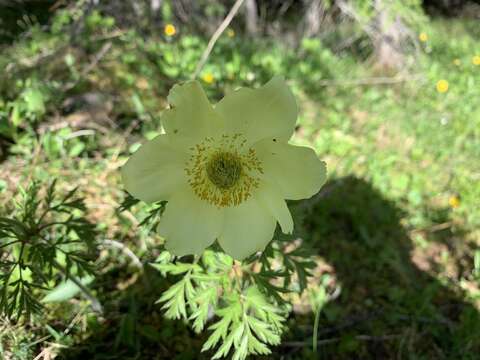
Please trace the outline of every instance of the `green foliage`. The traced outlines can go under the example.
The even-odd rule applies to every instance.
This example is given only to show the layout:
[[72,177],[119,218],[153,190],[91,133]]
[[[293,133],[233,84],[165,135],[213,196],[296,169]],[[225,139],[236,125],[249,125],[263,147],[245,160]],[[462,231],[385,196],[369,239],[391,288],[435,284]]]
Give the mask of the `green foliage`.
[[[162,214],[165,209],[166,201],[161,201],[146,208],[146,215],[139,224],[139,226],[143,226],[150,232],[155,230],[159,222],[160,218]],[[119,214],[125,211],[130,210],[134,206],[141,202],[140,200],[133,198],[128,192],[124,198],[117,210]]]
[[[277,241],[271,243],[261,255],[259,260],[262,270],[259,274],[251,273],[260,288],[264,288],[267,292],[272,291],[272,295],[280,299],[277,295],[278,292],[295,291],[301,293],[306,289],[308,277],[312,275],[310,271],[315,268],[316,264],[311,257],[312,249],[308,244],[302,244],[299,246],[291,246],[292,242],[296,239],[297,231],[293,235],[285,235],[278,230],[275,237]],[[271,278],[279,278],[283,279],[282,286],[274,286],[270,281]],[[295,275],[295,280],[292,279],[292,275]],[[255,261],[255,256],[250,259]],[[297,228],[302,227],[297,224]]]
[[27,79],[24,84],[20,84],[20,87],[24,89],[19,94],[18,98],[12,101],[7,103],[7,110],[10,110],[10,121],[12,126],[16,128],[22,126],[26,126],[25,122],[35,123],[37,121],[46,113],[46,104],[48,101],[48,95],[47,88],[37,81],[32,79]]
[[22,314],[28,316],[33,312],[41,311],[41,305],[36,295],[37,291],[46,290],[55,282],[58,272],[68,278],[74,274],[81,276],[86,273],[92,273],[91,261],[95,252],[95,241],[96,233],[95,226],[88,221],[85,216],[86,208],[82,199],[75,196],[77,189],[72,190],[62,196],[58,195],[55,188],[57,181],[53,181],[42,195],[40,191],[40,184],[35,182],[24,192],[21,188],[22,198],[19,202],[15,202],[15,207],[11,212],[11,216],[0,216],[0,266],[2,270],[0,277],[1,284],[0,291],[0,310],[9,317],[14,316],[18,319]]
[[217,359],[228,356],[230,351],[234,349],[232,359],[244,359],[249,355],[266,355],[271,353],[267,345],[278,345],[280,342],[280,335],[283,329],[284,315],[279,313],[280,311],[266,300],[263,294],[253,285],[246,288],[243,294],[233,293],[225,298],[226,305],[215,312],[220,319],[208,328],[214,331],[204,345],[201,351],[206,351],[212,349],[220,343],[222,343],[211,359]]
[[[307,254],[301,251],[284,252],[280,250],[282,243],[273,242],[261,256],[253,256],[243,263],[233,261],[229,256],[214,250],[208,250],[200,257],[196,257],[192,263],[172,262],[172,257],[168,253],[164,253],[152,265],[164,275],[178,276],[181,278],[164,292],[159,300],[168,319],[183,319],[190,322],[195,332],[201,332],[214,315],[218,320],[207,328],[212,332],[201,351],[216,350],[212,358],[216,359],[232,355],[234,359],[243,359],[252,354],[263,355],[271,353],[269,346],[279,345],[284,323],[288,314],[288,306],[282,295],[292,291],[289,287],[293,275],[306,279],[308,268],[312,268],[312,262],[306,259]],[[273,270],[272,265],[275,260],[278,270]]]
[[390,17],[388,20],[392,22],[398,17],[405,21],[416,30],[427,21],[426,20],[422,7],[422,0],[391,0],[375,2],[367,0],[358,0],[354,2],[349,2],[359,14],[362,17],[370,20],[376,16],[377,16],[379,11],[387,10]]

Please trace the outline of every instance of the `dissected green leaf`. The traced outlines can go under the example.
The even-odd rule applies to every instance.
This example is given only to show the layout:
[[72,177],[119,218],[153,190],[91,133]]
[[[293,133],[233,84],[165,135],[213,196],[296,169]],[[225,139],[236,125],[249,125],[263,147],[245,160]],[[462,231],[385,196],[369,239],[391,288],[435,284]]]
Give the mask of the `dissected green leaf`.
[[[2,255],[0,262],[0,311],[11,318],[15,313],[18,318],[24,314],[27,318],[31,313],[40,311],[42,294],[51,288],[53,278],[60,276],[67,278],[74,273],[80,277],[93,273],[92,262],[95,252],[95,241],[97,233],[94,225],[85,218],[86,207],[82,199],[75,196],[76,189],[73,189],[61,197],[55,189],[56,181],[52,181],[46,190],[46,195],[40,195],[40,183],[34,182],[25,190],[19,188],[22,200],[15,203],[11,216],[0,218],[0,248]],[[42,298],[44,302],[59,301],[72,297],[78,292],[78,287],[67,281]]]

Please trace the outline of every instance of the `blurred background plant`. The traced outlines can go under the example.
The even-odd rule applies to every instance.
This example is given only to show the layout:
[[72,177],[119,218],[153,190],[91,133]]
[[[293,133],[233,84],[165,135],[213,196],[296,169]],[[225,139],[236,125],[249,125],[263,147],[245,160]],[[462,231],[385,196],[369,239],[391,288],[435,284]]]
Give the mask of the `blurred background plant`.
[[480,350],[479,218],[480,178],[480,34],[478,1],[396,0],[245,0],[214,46],[198,76],[213,101],[239,86],[259,87],[275,74],[284,74],[297,97],[301,114],[293,142],[312,146],[328,164],[330,180],[317,197],[290,205],[296,220],[296,236],[288,239],[277,236],[266,252],[239,264],[211,249],[198,258],[174,259],[163,250],[162,241],[152,230],[165,204],[144,206],[122,192],[118,170],[130,153],[161,132],[161,116],[170,86],[193,77],[208,42],[235,3],[227,0],[82,0],[0,1],[0,244],[1,284],[0,357],[7,359],[148,359],[157,358],[194,359],[273,352],[269,358],[457,358],[474,359]]

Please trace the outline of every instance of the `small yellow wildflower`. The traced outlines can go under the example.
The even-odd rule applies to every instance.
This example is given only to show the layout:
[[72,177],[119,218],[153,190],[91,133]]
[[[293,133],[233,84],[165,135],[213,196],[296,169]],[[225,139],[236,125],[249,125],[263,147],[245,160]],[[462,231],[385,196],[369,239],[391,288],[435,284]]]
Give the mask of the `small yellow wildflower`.
[[457,58],[453,60],[453,64],[457,66],[460,66],[461,64],[461,60]]
[[436,85],[436,90],[440,93],[445,93],[447,92],[449,88],[449,84],[447,80],[442,79],[438,81]]
[[480,64],[480,55],[477,55],[472,58],[472,63],[477,66],[479,66]]
[[228,37],[233,38],[235,35],[235,31],[232,29],[227,29],[226,33]]
[[426,42],[428,39],[428,35],[424,32],[423,32],[419,34],[419,40],[422,42]]
[[213,75],[210,73],[205,73],[202,77],[202,79],[205,83],[210,84],[212,84],[213,83],[215,79]]
[[459,207],[460,203],[460,199],[456,196],[454,195],[450,197],[448,202],[449,202],[450,207],[454,209]]
[[164,28],[164,31],[165,35],[170,37],[175,35],[176,33],[176,29],[174,25],[172,24],[166,24]]

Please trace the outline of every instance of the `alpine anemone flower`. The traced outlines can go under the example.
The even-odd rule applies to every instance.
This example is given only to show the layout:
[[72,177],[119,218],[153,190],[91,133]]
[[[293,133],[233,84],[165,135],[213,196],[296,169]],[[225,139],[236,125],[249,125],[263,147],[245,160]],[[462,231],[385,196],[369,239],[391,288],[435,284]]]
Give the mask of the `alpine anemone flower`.
[[265,85],[257,89],[241,88],[228,94],[215,105],[211,105],[199,82],[191,81],[172,87],[168,97],[170,108],[163,113],[162,122],[165,133],[144,144],[130,158],[122,169],[122,179],[126,188],[134,197],[149,203],[164,200],[168,201],[157,230],[164,239],[167,250],[178,256],[201,253],[216,240],[225,252],[236,259],[243,259],[258,251],[262,251],[272,238],[278,221],[283,233],[292,233],[294,224],[285,199],[296,200],[308,198],[317,193],[326,180],[326,166],[311,148],[292,145],[288,142],[294,132],[297,116],[297,105],[292,93],[282,77],[275,77]]

